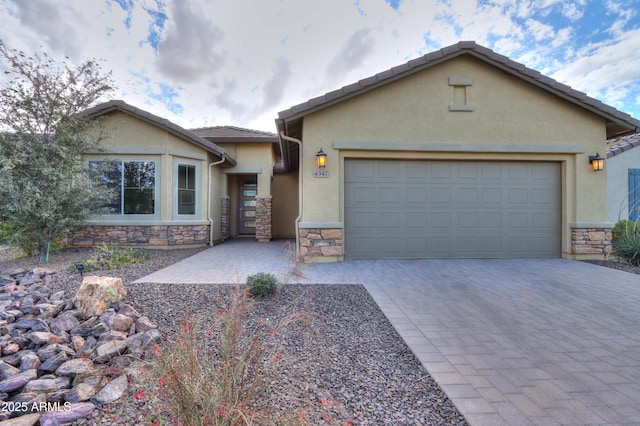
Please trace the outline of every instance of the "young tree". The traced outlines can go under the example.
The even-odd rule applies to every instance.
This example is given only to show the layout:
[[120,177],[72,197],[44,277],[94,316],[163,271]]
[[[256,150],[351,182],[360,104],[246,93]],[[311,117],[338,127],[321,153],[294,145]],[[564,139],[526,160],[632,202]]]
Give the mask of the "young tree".
[[0,39],[0,66],[6,75],[6,82],[0,82],[0,218],[16,241],[29,241],[37,248],[39,264],[48,259],[48,250],[53,241],[81,225],[91,212],[96,212],[105,202],[105,198],[110,196],[106,187],[88,176],[88,170],[81,161],[81,153],[89,151],[98,152],[104,135],[99,131],[98,122],[83,117],[82,113],[113,91],[111,73],[104,74],[96,61],[86,61],[79,66],[68,65],[66,61],[57,62],[45,54],[29,56],[20,51],[9,49]]

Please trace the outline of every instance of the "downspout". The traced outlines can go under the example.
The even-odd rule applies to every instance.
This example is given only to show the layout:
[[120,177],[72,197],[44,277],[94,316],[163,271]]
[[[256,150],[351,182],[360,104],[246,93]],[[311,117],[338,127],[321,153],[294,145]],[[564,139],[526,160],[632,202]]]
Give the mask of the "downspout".
[[207,190],[208,198],[207,218],[209,222],[210,226],[209,245],[213,247],[213,230],[214,222],[212,216],[211,207],[212,203],[211,198],[212,191],[211,193],[212,181],[212,167],[224,163],[227,159],[223,156],[221,156],[221,160],[209,164],[208,171],[208,186]]
[[299,260],[300,253],[299,236],[299,223],[301,219],[302,215],[302,210],[303,192],[302,188],[303,180],[303,172],[302,149],[302,141],[298,139],[285,135],[284,131],[280,131],[280,135],[282,139],[295,143],[299,145],[299,188],[299,214],[295,221],[296,245],[296,259]]

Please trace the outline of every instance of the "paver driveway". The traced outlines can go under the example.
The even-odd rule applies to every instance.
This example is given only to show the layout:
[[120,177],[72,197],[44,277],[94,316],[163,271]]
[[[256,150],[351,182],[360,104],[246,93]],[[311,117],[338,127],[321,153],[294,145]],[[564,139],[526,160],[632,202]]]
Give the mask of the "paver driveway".
[[260,271],[276,273],[288,283],[360,283],[364,285],[411,349],[472,425],[585,424],[640,424],[640,276],[580,262],[561,259],[535,260],[401,260],[353,261],[330,264],[302,265],[296,273],[287,252],[287,243],[277,241],[267,244],[236,240],[217,246],[140,280],[144,282],[191,283],[223,283],[244,282],[245,276]]

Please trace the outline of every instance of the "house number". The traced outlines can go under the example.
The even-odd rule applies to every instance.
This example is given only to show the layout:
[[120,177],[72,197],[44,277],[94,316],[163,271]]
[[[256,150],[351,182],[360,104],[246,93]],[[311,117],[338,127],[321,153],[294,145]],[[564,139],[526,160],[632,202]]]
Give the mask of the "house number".
[[326,170],[314,170],[314,172],[313,176],[316,178],[328,178],[329,176],[329,172]]

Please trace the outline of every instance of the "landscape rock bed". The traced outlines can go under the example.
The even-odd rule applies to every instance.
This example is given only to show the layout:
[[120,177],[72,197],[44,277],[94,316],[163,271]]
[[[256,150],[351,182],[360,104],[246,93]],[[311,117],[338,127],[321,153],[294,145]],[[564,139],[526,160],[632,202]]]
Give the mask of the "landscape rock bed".
[[[465,424],[464,419],[404,343],[364,288],[358,285],[290,285],[281,287],[277,294],[258,303],[254,315],[274,318],[289,314],[292,309],[303,309],[313,323],[312,339],[301,345],[299,337],[290,339],[287,346],[296,361],[288,366],[286,373],[290,380],[308,383],[324,395],[329,395],[339,411],[349,418],[354,425],[415,424]],[[120,277],[129,292],[123,301],[156,324],[163,339],[179,331],[179,323],[198,314],[204,322],[214,314],[212,308],[214,299],[227,297],[234,289],[235,285],[173,285],[132,282],[140,278],[201,251],[203,249],[179,249],[173,250],[152,251],[153,256],[145,262],[114,271],[91,272],[90,274]],[[133,381],[119,400],[98,404],[88,417],[73,421],[72,425],[120,425],[141,424],[145,414],[151,410],[150,403],[136,399],[137,392],[146,388],[144,383]],[[91,251],[86,249],[52,255],[48,267],[58,272],[49,276],[48,287],[52,293],[63,291],[66,298],[73,298],[82,282],[81,275],[67,268],[90,257]],[[33,268],[33,260],[24,259],[0,259],[0,271],[14,267]]]
[[[90,416],[96,405],[117,401],[126,392],[131,375],[124,372],[132,360],[150,358],[150,348],[160,341],[160,333],[151,321],[126,303],[114,303],[92,315],[83,314],[63,290],[52,292],[47,285],[51,282],[52,273],[41,267],[28,271],[19,267],[0,271],[0,382],[0,424],[15,424],[19,421],[24,424],[59,425]],[[118,372],[118,377],[109,377],[113,372]]]
[[[287,314],[292,308],[304,309],[313,323],[312,344],[300,344],[304,340],[292,339],[287,346],[297,361],[287,368],[286,374],[293,380],[307,381],[330,396],[355,425],[402,424],[464,424],[464,420],[454,406],[412,354],[362,286],[306,285],[283,286],[275,296],[260,302],[254,314],[263,317],[276,317]],[[199,314],[205,320],[213,314],[211,307],[215,299],[229,294],[234,286],[139,284],[132,281],[196,253],[203,249],[153,251],[153,257],[144,262],[115,271],[91,272],[91,274],[121,277],[129,293],[122,302],[153,322],[163,339],[176,333],[182,320]],[[143,415],[151,409],[148,402],[135,400],[136,393],[146,384],[133,381],[123,390],[120,399],[105,403],[78,402],[75,411],[88,410],[87,415],[70,423],[76,425],[140,424]],[[91,251],[84,249],[53,255],[48,268],[57,272],[43,276],[44,283],[38,291],[47,290],[54,300],[68,300],[76,294],[82,280],[78,272],[67,270],[69,266],[89,258]],[[33,260],[4,258],[0,257],[0,271],[17,268],[33,269]],[[636,273],[640,269],[608,260],[597,264]],[[36,425],[45,412],[24,415],[25,424]],[[25,364],[42,362],[37,356],[24,354]],[[121,374],[110,378],[116,388],[125,384]],[[76,391],[88,391],[83,382]]]

